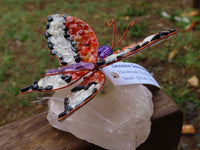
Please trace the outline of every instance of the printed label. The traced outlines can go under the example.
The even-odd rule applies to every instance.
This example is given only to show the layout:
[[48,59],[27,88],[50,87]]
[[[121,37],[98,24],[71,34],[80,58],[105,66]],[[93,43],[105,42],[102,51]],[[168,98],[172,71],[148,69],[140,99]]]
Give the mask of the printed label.
[[113,83],[114,85],[118,86],[122,85],[135,84],[150,84],[155,86],[159,88],[160,88],[159,84],[157,82],[147,70],[143,67],[139,65],[134,63],[118,62],[103,68],[102,70]]

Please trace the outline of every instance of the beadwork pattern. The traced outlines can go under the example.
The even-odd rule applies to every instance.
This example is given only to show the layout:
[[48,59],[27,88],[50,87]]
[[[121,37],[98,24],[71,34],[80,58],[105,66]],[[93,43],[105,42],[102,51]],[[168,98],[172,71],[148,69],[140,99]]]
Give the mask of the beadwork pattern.
[[[50,54],[55,55],[59,62],[61,67],[55,69],[51,69],[46,72],[43,78],[42,77],[39,81],[35,81],[30,85],[20,90],[20,93],[41,92],[46,92],[53,91],[70,86],[79,80],[82,80],[79,84],[71,89],[71,93],[65,97],[64,102],[64,111],[58,114],[58,120],[61,121],[62,120],[81,107],[91,100],[101,89],[106,81],[106,77],[100,69],[111,64],[122,60],[127,57],[131,56],[144,49],[151,46],[156,44],[165,39],[177,33],[178,31],[171,29],[167,31],[161,31],[147,37],[141,42],[134,43],[117,51],[113,52],[113,47],[117,45],[124,37],[129,27],[134,25],[135,22],[131,22],[128,26],[124,34],[120,40],[114,45],[114,37],[113,35],[112,47],[104,45],[99,48],[97,39],[94,33],[90,27],[86,23],[79,19],[75,17],[64,15],[55,14],[47,17],[46,31],[45,36],[47,38],[47,42]],[[112,18],[110,22],[109,20],[109,25],[115,25]]]

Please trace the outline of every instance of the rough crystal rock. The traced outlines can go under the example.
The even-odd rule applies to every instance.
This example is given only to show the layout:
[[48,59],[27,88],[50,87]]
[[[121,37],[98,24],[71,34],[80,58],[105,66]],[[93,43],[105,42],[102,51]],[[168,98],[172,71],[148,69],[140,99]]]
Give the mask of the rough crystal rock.
[[58,114],[63,111],[64,107],[64,99],[69,92],[70,88],[57,91],[49,101],[49,112],[47,118],[50,124],[57,129],[72,133],[77,137],[105,148],[113,150],[133,150],[141,144],[146,140],[150,132],[151,123],[150,119],[152,115],[153,111],[152,94],[145,86],[141,85],[133,85],[115,86],[111,84],[108,78],[105,85],[103,89],[88,103],[75,112],[63,121],[58,122]]

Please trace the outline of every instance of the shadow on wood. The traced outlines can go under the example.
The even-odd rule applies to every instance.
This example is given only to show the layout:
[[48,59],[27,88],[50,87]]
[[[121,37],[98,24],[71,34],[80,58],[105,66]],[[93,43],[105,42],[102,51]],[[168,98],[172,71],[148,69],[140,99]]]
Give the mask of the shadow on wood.
[[[46,118],[47,112],[38,114],[29,118],[22,120],[17,121],[7,125],[0,127],[0,146],[1,150],[16,150],[20,149],[29,150],[29,149],[34,150],[104,150],[104,149],[95,145],[79,139],[69,133],[63,132],[51,127]],[[161,91],[156,91],[153,95],[154,108],[154,112],[152,118],[152,123],[151,132],[146,142],[139,146],[136,150],[176,150],[180,137],[183,120],[183,114],[175,103]]]

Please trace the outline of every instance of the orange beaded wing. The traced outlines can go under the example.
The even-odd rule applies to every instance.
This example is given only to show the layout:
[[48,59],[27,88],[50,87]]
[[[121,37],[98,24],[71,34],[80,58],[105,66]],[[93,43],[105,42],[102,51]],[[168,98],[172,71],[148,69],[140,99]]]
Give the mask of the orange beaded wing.
[[98,41],[93,31],[89,26],[88,24],[79,19],[75,17],[65,15],[61,15],[55,14],[57,15],[52,15],[47,17],[47,29],[45,35],[47,39],[48,47],[49,47],[49,51],[51,54],[56,56],[61,66],[62,65],[69,65],[80,62],[88,62],[93,63],[97,61],[98,45]]
[[63,120],[65,118],[78,109],[84,105],[92,99],[99,91],[103,86],[105,82],[106,78],[103,72],[99,70],[98,70],[96,71],[95,71],[86,77],[84,77],[82,82],[77,86],[71,89],[71,92],[69,96],[64,99],[64,111],[62,112],[58,115],[59,121]]

